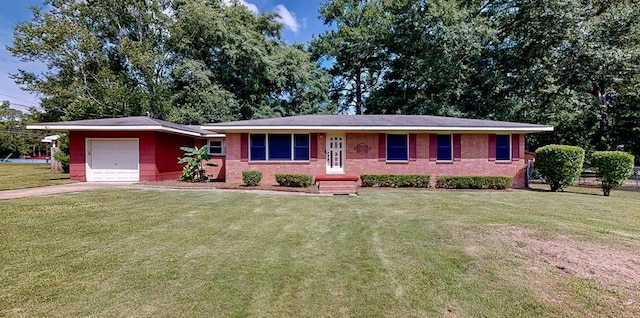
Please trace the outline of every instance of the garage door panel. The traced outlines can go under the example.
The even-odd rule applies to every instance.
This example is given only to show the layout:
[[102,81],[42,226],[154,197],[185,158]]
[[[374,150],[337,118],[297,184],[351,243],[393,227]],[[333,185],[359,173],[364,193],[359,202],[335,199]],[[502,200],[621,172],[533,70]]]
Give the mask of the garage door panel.
[[138,140],[90,140],[90,171],[87,176],[89,181],[139,181],[139,155]]

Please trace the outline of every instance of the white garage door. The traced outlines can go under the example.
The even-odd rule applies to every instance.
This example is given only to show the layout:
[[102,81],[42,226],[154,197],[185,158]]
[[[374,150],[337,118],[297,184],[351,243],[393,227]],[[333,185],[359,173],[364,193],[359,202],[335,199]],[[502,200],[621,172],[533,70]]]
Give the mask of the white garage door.
[[139,148],[137,139],[89,139],[87,143],[87,181],[139,181]]

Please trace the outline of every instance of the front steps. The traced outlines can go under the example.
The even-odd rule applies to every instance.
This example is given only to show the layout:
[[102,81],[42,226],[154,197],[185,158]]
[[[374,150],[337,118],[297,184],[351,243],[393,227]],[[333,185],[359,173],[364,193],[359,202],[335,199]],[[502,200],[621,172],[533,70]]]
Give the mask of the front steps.
[[357,194],[358,182],[359,178],[354,176],[336,175],[325,175],[321,176],[315,176],[315,182],[318,188],[320,194],[346,195]]

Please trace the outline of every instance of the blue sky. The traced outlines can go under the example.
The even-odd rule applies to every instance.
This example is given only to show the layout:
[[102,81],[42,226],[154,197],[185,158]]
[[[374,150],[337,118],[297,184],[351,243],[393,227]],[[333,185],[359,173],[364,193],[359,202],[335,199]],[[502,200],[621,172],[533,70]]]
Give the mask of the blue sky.
[[[14,57],[7,51],[6,46],[12,44],[13,36],[13,27],[19,22],[31,20],[30,6],[41,6],[44,0],[0,0],[0,101],[9,100],[13,108],[25,110],[26,106],[39,106],[38,97],[22,90],[9,78],[9,74],[15,73],[20,69],[38,73],[47,70],[44,65],[37,63],[25,63]],[[286,41],[290,43],[298,42],[307,43],[313,35],[317,35],[328,29],[318,18],[318,8],[326,0],[238,0],[252,11],[260,13],[269,12],[277,12],[282,17],[281,21],[284,25],[283,36]]]

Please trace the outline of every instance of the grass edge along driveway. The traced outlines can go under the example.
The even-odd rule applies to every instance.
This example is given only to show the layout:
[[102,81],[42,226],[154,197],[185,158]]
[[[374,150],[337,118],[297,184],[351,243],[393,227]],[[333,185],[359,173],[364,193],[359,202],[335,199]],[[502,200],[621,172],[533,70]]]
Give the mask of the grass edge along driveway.
[[605,274],[611,267],[599,268],[590,259],[601,257],[611,260],[609,266],[636,266],[640,234],[639,197],[631,194],[610,197],[520,190],[501,192],[390,190],[363,189],[358,197],[285,196],[249,193],[108,189],[40,198],[5,200],[0,209],[0,316],[212,316],[381,317],[483,316],[494,317],[531,316],[551,317],[600,316],[632,317],[640,315],[640,293],[638,277],[624,271],[610,277]]
[[0,162],[0,190],[8,190],[47,186],[72,183],[68,173],[52,173],[49,164],[36,164],[14,163],[6,163]]

